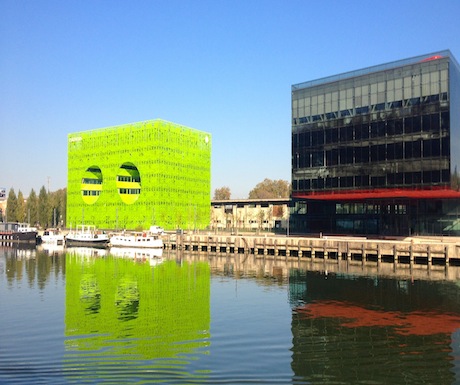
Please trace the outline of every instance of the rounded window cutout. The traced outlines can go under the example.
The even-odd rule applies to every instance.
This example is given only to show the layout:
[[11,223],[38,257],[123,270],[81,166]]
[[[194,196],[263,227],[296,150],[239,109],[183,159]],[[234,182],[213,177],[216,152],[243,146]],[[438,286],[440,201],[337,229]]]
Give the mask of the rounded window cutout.
[[141,179],[140,174],[136,166],[132,162],[127,162],[122,164],[119,169],[117,175],[116,184],[117,190],[122,201],[127,204],[131,204],[135,202],[139,198],[141,190]]
[[93,165],[86,170],[82,178],[81,185],[81,192],[83,201],[88,204],[94,204],[99,198],[102,191],[102,187],[103,179],[101,169],[97,166]]

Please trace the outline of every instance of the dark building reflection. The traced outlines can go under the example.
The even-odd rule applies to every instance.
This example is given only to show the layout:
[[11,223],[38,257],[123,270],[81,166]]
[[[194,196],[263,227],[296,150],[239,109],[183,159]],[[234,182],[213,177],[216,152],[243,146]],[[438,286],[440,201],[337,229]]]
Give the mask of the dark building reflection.
[[355,383],[359,381],[379,383],[453,383],[457,380],[452,362],[458,352],[460,323],[460,289],[455,283],[402,280],[350,276],[343,274],[335,275],[297,270],[292,272],[290,278],[290,300],[294,309],[292,323],[293,342],[292,355],[292,366],[295,376],[316,383]]

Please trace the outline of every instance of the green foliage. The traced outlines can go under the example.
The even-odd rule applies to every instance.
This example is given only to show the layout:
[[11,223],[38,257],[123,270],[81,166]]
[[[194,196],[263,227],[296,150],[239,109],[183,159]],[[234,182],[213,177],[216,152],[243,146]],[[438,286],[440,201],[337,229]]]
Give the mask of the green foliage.
[[229,200],[231,196],[231,192],[229,187],[227,186],[226,186],[219,188],[215,189],[214,194],[214,200]]
[[18,221],[17,215],[18,205],[17,197],[13,188],[11,188],[8,195],[7,201],[6,218],[8,222],[14,222]]
[[38,199],[34,189],[32,189],[27,200],[26,204],[27,220],[30,224],[34,226],[37,225],[38,221]]
[[67,190],[65,187],[64,189],[60,189],[55,192],[49,194],[49,209],[50,213],[49,216],[50,220],[50,224],[54,227],[61,227],[65,225],[66,211],[67,194]]
[[50,222],[51,213],[50,212],[49,200],[47,191],[43,185],[39,192],[38,201],[38,221],[41,227],[45,228],[49,226]]
[[49,193],[43,186],[40,191],[39,198],[36,194],[34,189],[31,190],[29,196],[25,199],[23,193],[19,190],[17,198],[13,188],[10,191],[8,196],[6,213],[1,220],[11,222],[26,222],[33,226],[40,226],[44,228],[52,225],[58,227],[65,225],[66,217],[66,211],[67,191],[65,188]]
[[283,180],[273,180],[266,178],[265,180],[259,183],[250,191],[249,195],[249,199],[263,199],[284,198],[288,198],[290,194],[290,182]]
[[19,190],[17,198],[17,209],[16,216],[18,221],[21,222],[25,222],[26,220],[26,206],[24,197],[22,192]]

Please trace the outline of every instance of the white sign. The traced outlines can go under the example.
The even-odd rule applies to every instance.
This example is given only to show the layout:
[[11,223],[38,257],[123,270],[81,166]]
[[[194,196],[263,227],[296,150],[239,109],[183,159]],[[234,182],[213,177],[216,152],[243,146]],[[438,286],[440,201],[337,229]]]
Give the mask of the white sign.
[[5,200],[6,198],[6,188],[1,188],[0,186],[0,200]]

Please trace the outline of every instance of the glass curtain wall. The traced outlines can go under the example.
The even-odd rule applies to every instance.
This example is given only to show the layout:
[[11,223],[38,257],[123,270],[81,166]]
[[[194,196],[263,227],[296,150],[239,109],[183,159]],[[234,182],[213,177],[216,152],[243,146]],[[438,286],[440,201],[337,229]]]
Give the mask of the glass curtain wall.
[[[460,179],[458,167],[460,154],[460,109],[453,106],[460,106],[460,67],[448,50],[433,54],[421,56],[299,84],[292,86],[292,190],[293,206],[291,218],[292,232],[317,233],[323,232],[365,234],[460,234],[459,199],[403,198],[402,190],[460,190]],[[323,196],[340,193],[340,198],[325,201]],[[352,194],[359,192],[372,192],[364,198]]]
[[396,188],[445,187],[451,183],[450,161],[449,58],[440,55],[428,60],[421,60],[411,64],[304,88],[293,86],[292,99],[292,174],[293,192],[306,192],[382,188]]

